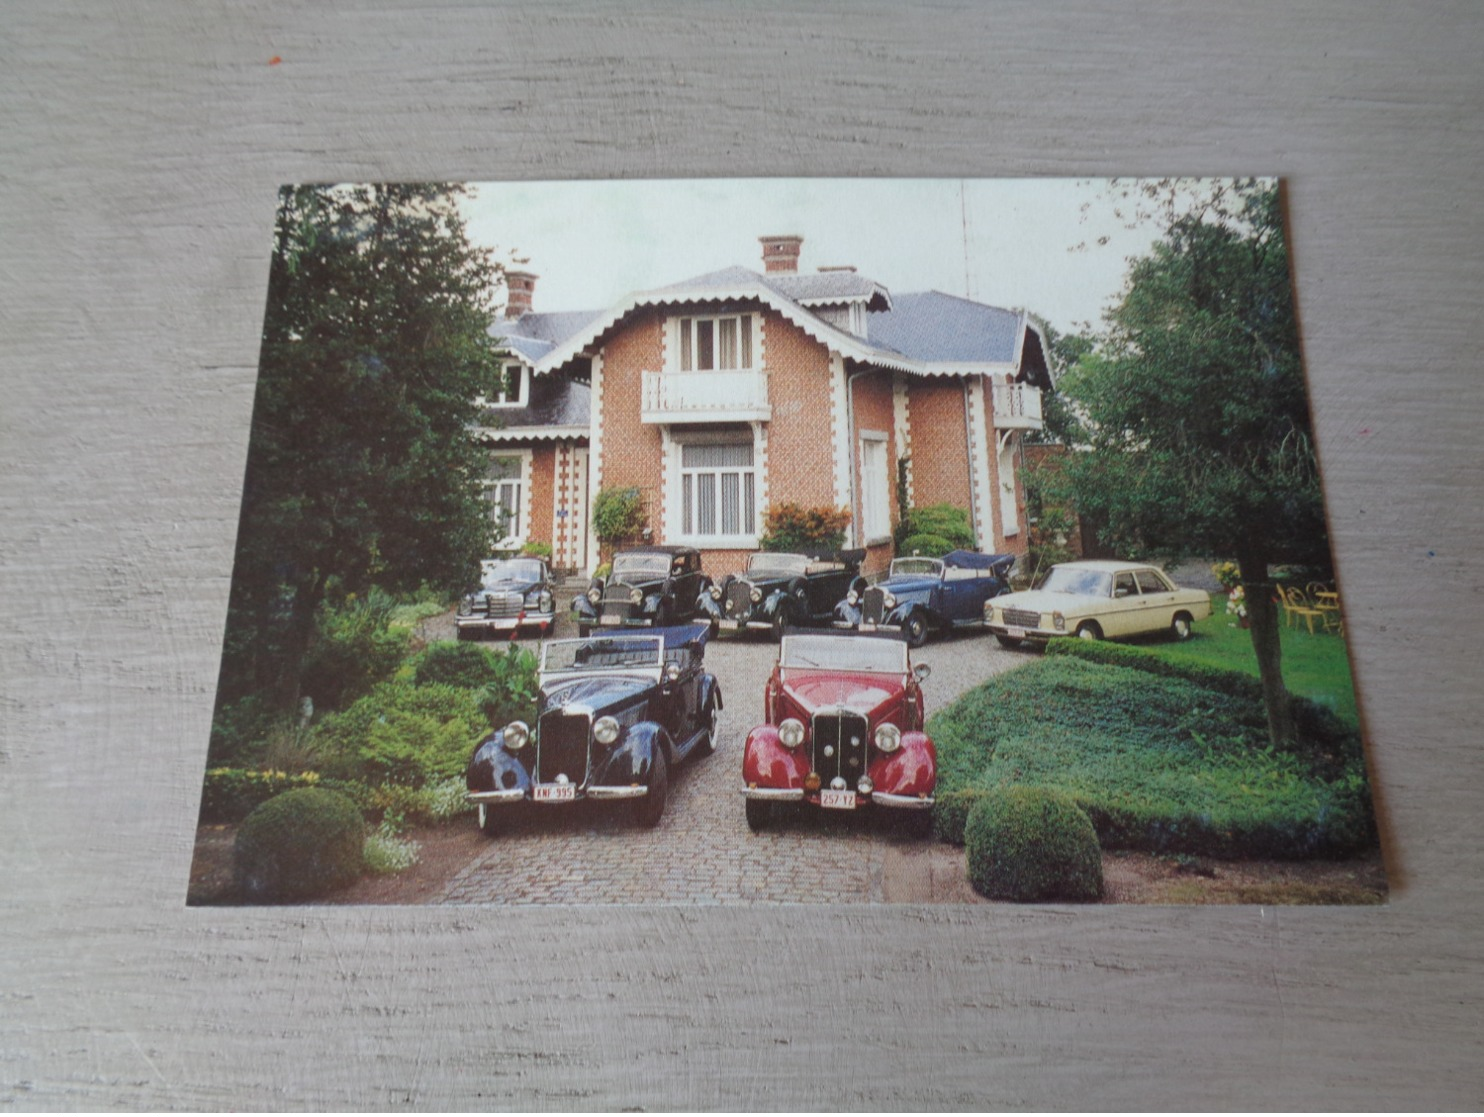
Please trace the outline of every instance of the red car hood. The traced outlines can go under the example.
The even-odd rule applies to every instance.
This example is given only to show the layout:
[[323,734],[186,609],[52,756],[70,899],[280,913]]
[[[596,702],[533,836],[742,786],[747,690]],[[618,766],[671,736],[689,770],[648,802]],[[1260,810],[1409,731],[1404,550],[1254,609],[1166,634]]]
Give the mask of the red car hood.
[[821,708],[844,707],[867,714],[876,710],[884,704],[901,696],[905,689],[905,680],[898,676],[882,674],[843,674],[837,671],[824,671],[792,668],[782,671],[782,687],[785,697],[811,716]]

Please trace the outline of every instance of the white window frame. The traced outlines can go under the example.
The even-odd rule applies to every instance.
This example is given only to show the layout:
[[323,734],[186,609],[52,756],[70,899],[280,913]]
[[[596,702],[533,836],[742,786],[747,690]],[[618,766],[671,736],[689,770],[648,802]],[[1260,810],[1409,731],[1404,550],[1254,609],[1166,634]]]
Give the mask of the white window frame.
[[[513,359],[508,359],[502,362],[501,375],[502,385],[497,393],[482,400],[483,405],[490,408],[516,408],[528,406],[531,371],[530,367],[523,362]],[[509,398],[503,386],[507,374],[513,370],[519,371],[515,398]]]
[[513,490],[514,517],[511,526],[513,530],[502,539],[496,541],[494,545],[496,550],[513,550],[525,545],[531,505],[529,500],[532,453],[529,449],[513,450],[492,450],[489,455],[492,461],[496,459],[516,460],[519,464],[518,476],[511,478],[493,479],[486,477],[482,479],[482,487],[492,524],[500,490],[508,488]]
[[[740,311],[735,313],[678,316],[671,319],[674,331],[673,344],[670,348],[672,359],[672,371],[694,372],[755,370],[758,366],[760,340],[757,335],[759,315],[751,311]],[[718,364],[720,328],[717,324],[725,321],[735,322],[737,351],[730,365]],[[710,331],[712,338],[712,365],[705,368],[698,367],[701,334],[703,326]]]
[[890,508],[890,456],[888,452],[889,438],[885,432],[862,430],[859,438],[860,478],[861,532],[865,546],[885,541],[891,538]]
[[[733,433],[688,434],[671,438],[671,452],[668,456],[667,499],[669,538],[675,542],[706,549],[756,549],[762,515],[758,500],[762,486],[760,462],[761,454],[755,432],[738,431]],[[719,519],[722,509],[722,475],[737,475],[739,509],[742,514],[741,530],[734,533],[723,533],[719,522],[715,532],[702,533],[693,517],[689,533],[685,529],[688,514],[694,516],[701,475],[716,476],[716,513]],[[751,448],[752,464],[746,467],[687,467],[684,463],[686,446],[713,445],[739,446],[745,444]],[[751,481],[752,501],[747,501],[748,477]],[[750,512],[752,531],[745,530],[746,518]],[[687,487],[690,493],[692,507],[687,508]]]

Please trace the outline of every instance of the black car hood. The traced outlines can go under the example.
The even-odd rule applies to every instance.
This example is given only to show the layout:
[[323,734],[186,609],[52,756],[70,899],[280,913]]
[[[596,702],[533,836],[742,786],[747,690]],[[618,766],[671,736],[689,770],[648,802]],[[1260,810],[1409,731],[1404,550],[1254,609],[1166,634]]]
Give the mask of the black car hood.
[[477,597],[486,594],[515,593],[524,594],[540,586],[542,582],[523,580],[502,580],[485,584],[471,596]]
[[626,705],[644,696],[658,685],[652,678],[624,675],[607,675],[599,678],[567,680],[541,686],[540,708],[543,713],[550,709],[565,706],[573,706],[591,710],[597,714],[614,707]]
[[637,588],[647,595],[660,591],[668,577],[661,577],[639,581],[635,581],[619,578],[615,578],[610,581],[609,586],[623,586],[631,588]]

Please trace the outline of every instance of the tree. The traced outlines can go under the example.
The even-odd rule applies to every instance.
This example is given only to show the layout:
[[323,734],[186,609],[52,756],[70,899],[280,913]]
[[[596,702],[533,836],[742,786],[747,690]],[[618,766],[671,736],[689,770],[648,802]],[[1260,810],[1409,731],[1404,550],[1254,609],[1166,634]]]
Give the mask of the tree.
[[1269,733],[1275,743],[1292,741],[1294,729],[1283,681],[1270,564],[1289,561],[1328,565],[1328,547],[1299,346],[1277,186],[1250,182],[1222,185],[1169,224],[1165,237],[1131,267],[1121,299],[1109,314],[1098,348],[1065,375],[1061,385],[1081,419],[1076,441],[1088,451],[1070,455],[1064,474],[1079,509],[1104,521],[1106,541],[1132,552],[1173,557],[1218,554],[1235,556],[1249,603],[1250,629],[1266,703]]
[[218,706],[252,693],[283,710],[297,699],[300,668],[320,604],[330,595],[362,594],[373,585],[396,594],[426,584],[451,594],[468,583],[492,545],[490,511],[479,486],[489,460],[469,436],[478,396],[489,394],[500,368],[488,331],[499,268],[467,242],[456,201],[462,187],[410,185],[286,187],[280,198],[218,702]]

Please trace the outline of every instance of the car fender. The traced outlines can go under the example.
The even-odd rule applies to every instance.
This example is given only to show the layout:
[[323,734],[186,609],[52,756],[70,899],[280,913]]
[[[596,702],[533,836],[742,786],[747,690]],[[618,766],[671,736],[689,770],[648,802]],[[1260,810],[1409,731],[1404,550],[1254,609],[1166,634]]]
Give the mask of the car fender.
[[836,625],[842,625],[854,628],[859,626],[862,616],[862,611],[860,607],[850,605],[848,601],[843,600],[834,608],[834,621]]
[[932,740],[922,731],[908,731],[901,735],[901,748],[888,755],[878,755],[868,766],[868,772],[877,791],[897,795],[933,795],[936,782],[936,752]]
[[697,596],[695,605],[697,613],[709,619],[718,621],[723,619],[723,611],[721,602],[713,599],[708,590],[703,592]]
[[890,626],[900,627],[905,625],[907,620],[914,611],[921,611],[930,626],[934,626],[936,622],[935,612],[927,606],[925,602],[918,600],[912,601],[900,601],[886,617],[883,623]]
[[779,587],[768,594],[761,603],[760,610],[762,618],[770,621],[779,614],[781,610],[792,610],[794,606],[794,600],[786,587]]
[[748,735],[744,746],[743,779],[745,785],[767,788],[802,788],[808,772],[809,762],[806,748],[791,750],[780,744],[777,727],[765,724],[754,728]]
[[477,745],[465,772],[466,788],[470,791],[488,791],[518,788],[528,792],[532,781],[526,768],[517,755],[504,748],[504,731],[496,731]]
[[668,736],[662,727],[653,722],[641,722],[628,728],[615,746],[607,761],[596,770],[592,783],[603,786],[621,786],[631,784],[647,784],[655,750],[664,748],[668,759],[673,760],[674,754]]
[[719,682],[715,675],[708,673],[702,673],[698,689],[698,703],[697,716],[705,707],[708,702],[714,700],[719,709],[724,708]]

